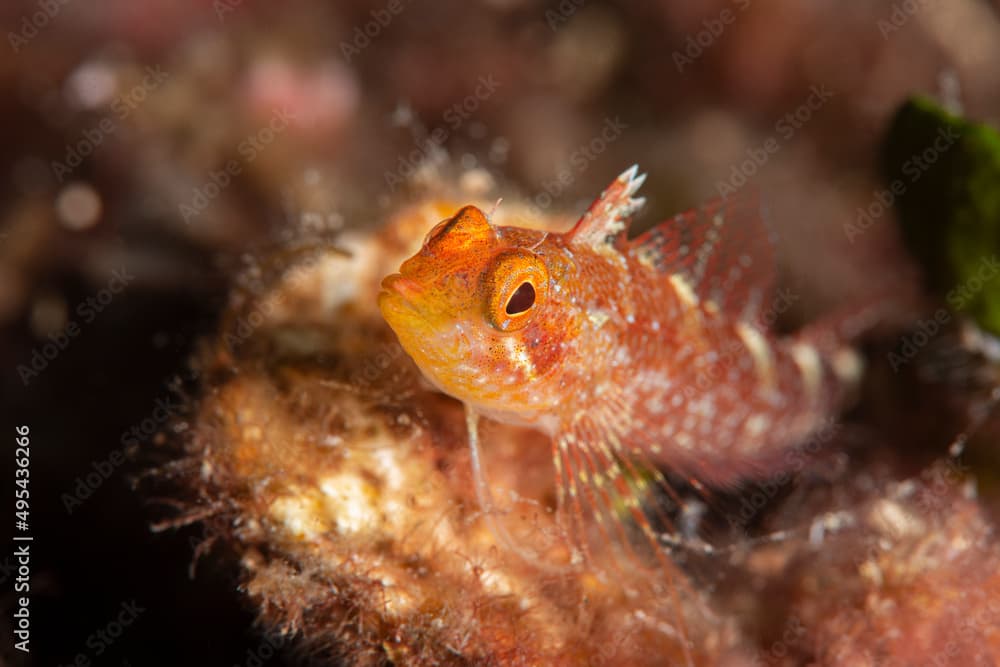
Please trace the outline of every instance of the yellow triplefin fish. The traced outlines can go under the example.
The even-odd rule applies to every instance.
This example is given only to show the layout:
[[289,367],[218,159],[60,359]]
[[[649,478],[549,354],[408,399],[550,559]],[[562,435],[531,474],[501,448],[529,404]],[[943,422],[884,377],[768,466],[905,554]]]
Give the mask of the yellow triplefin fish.
[[766,471],[791,446],[803,441],[836,411],[859,372],[859,359],[832,327],[814,325],[794,335],[780,337],[770,330],[775,304],[773,245],[754,198],[721,199],[673,218],[630,240],[627,233],[631,217],[644,201],[633,196],[645,178],[633,167],[615,179],[569,232],[559,233],[493,225],[480,209],[468,205],[429,231],[420,251],[384,280],[378,306],[406,351],[433,385],[466,404],[479,501],[489,509],[489,496],[480,467],[476,429],[479,416],[534,428],[551,436],[560,511],[575,536],[582,533],[585,518],[596,518],[606,544],[623,544],[623,513],[654,544],[656,524],[642,507],[641,491],[652,480],[666,487],[663,470],[722,486]]

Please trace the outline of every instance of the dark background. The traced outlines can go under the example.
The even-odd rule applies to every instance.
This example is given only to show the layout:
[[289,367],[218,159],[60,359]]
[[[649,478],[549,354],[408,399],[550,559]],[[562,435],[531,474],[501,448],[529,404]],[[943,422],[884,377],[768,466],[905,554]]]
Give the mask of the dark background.
[[[912,271],[890,224],[877,225],[854,244],[841,231],[880,186],[875,167],[879,138],[892,112],[907,95],[918,91],[956,103],[977,120],[1000,120],[1000,31],[995,3],[968,0],[923,4],[911,16],[891,2],[537,2],[526,0],[400,4],[401,11],[359,43],[356,31],[384,16],[390,3],[224,3],[153,1],[61,4],[26,43],[13,48],[9,35],[23,33],[42,5],[12,2],[0,11],[5,41],[0,47],[0,409],[10,451],[17,423],[31,427],[32,663],[67,664],[80,652],[102,665],[241,665],[263,645],[227,554],[214,551],[189,578],[198,527],[152,532],[151,524],[176,515],[158,485],[142,481],[142,473],[176,458],[172,436],[183,430],[183,415],[158,425],[161,436],[146,440],[70,514],[61,497],[121,445],[122,432],[150,417],[158,399],[198,393],[187,364],[201,337],[213,332],[243,255],[308,236],[310,223],[359,229],[375,227],[399,203],[420,195],[422,184],[393,187],[387,178],[436,126],[450,129],[442,162],[428,161],[442,183],[475,166],[490,172],[500,191],[536,196],[566,167],[569,154],[595,136],[608,116],[624,118],[629,130],[552,194],[556,206],[576,209],[628,165],[638,161],[649,173],[647,223],[704,199],[821,82],[837,93],[754,178],[769,193],[783,239],[782,271],[809,296],[801,307],[808,315]],[[77,305],[101,291],[119,265],[137,276],[26,387],[17,368],[77,316]],[[266,124],[276,103],[290,106],[304,118],[249,160],[237,147]],[[179,207],[232,159],[244,160],[241,173],[190,222]],[[133,599],[146,611],[98,658],[86,641]],[[51,167],[107,116],[116,128],[62,181]],[[161,65],[170,76],[123,118],[108,103],[141,83],[145,67]],[[481,77],[493,74],[503,85],[452,129],[447,111],[469,99]],[[3,570],[3,656],[13,664],[25,664],[10,648],[11,575]],[[12,477],[4,473],[4,497],[11,498]],[[691,46],[708,31],[708,47]],[[99,212],[86,214],[96,196]]]

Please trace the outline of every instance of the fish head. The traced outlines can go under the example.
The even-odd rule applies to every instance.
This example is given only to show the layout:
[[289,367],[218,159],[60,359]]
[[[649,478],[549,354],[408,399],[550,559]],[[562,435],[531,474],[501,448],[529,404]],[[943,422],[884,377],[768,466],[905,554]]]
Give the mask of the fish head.
[[399,272],[384,278],[378,307],[402,345],[426,377],[442,391],[484,410],[520,412],[539,410],[556,399],[545,394],[537,380],[559,363],[559,337],[567,335],[567,324],[558,305],[550,296],[559,271],[553,271],[551,254],[545,253],[544,233],[492,226],[482,210],[468,205],[430,230],[420,251],[401,265]]

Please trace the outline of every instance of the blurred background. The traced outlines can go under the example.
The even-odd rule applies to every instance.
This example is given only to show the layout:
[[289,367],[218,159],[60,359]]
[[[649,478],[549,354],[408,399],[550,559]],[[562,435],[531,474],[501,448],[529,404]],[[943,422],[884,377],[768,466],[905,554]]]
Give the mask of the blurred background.
[[[979,121],[1000,122],[1000,24],[997,3],[983,0],[812,0],[648,1],[536,0],[316,2],[43,0],[3,4],[0,79],[0,354],[3,424],[11,448],[15,423],[32,428],[33,664],[175,665],[291,664],[292,659],[254,633],[253,615],[240,599],[235,569],[205,561],[189,576],[199,529],[153,532],[165,502],[132,489],[144,469],[169,459],[168,435],[184,428],[184,392],[198,383],[187,363],[201,336],[214,330],[234,274],[263,252],[378,226],[401,204],[440,190],[524,198],[541,210],[578,211],[620,172],[634,162],[650,174],[640,226],[748,185],[763,190],[778,234],[782,275],[808,297],[797,305],[804,318],[887,285],[901,298],[920,289],[918,275],[900,247],[891,212],[870,213],[879,191],[878,152],[882,133],[898,105],[910,94],[925,93]],[[10,650],[11,562],[6,548],[1,573],[5,661],[28,664]],[[123,613],[120,636],[104,641]]]

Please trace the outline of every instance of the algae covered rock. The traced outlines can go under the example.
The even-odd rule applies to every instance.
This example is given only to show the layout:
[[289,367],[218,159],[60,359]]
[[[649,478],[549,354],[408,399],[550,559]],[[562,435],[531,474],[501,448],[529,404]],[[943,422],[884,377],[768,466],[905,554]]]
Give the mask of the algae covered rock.
[[992,127],[956,116],[926,98],[912,98],[901,107],[891,122],[883,147],[883,174],[897,200],[903,235],[909,247],[924,267],[929,286],[944,296],[951,307],[972,316],[981,328],[995,334],[1000,333],[1000,196],[1000,134]]

